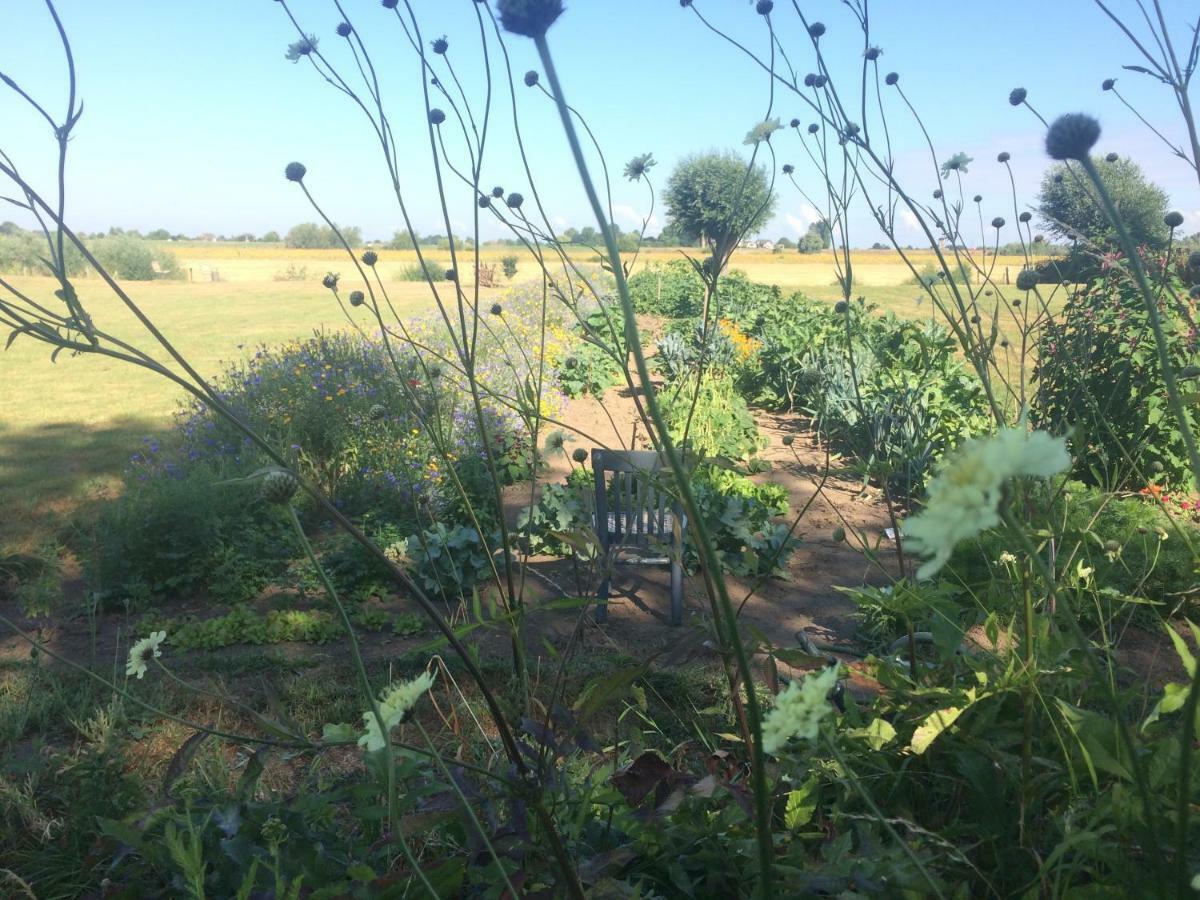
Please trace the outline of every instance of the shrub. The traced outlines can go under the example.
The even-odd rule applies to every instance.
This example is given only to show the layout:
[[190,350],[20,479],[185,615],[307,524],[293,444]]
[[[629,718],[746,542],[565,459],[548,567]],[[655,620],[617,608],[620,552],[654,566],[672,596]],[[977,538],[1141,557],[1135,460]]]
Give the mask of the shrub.
[[171,253],[156,246],[152,243],[129,235],[117,235],[96,240],[90,248],[98,260],[110,273],[123,280],[148,281],[157,278],[177,278],[183,276],[177,258]]
[[[757,484],[748,478],[725,468],[701,464],[692,474],[692,485],[700,512],[707,526],[723,570],[735,575],[760,577],[785,575],[787,564],[799,541],[790,535],[786,525],[772,521],[773,517],[786,515],[788,511],[788,495],[784,487],[773,484]],[[693,571],[699,567],[699,553],[689,540],[685,548],[685,561]]]
[[[1178,423],[1167,401],[1156,342],[1142,296],[1131,279],[1113,269],[1070,295],[1060,315],[1046,325],[1040,336],[1034,377],[1037,386],[1030,417],[1039,426],[1058,433],[1069,433],[1076,465],[1076,476],[1089,483],[1112,489],[1144,486],[1158,471],[1166,485],[1195,487]],[[1165,293],[1158,306],[1175,368],[1182,369],[1197,359],[1196,302],[1176,280],[1171,285],[1178,303]],[[1162,271],[1161,259],[1147,258],[1149,269]],[[1200,420],[1190,411],[1190,426],[1195,429]]]
[[[440,516],[456,520],[469,502],[483,518],[495,514],[495,498],[474,417],[463,412],[458,385],[421,367],[413,356],[401,357],[406,370],[398,377],[382,344],[341,332],[258,350],[250,359],[229,368],[217,382],[224,401],[277,447],[286,448],[300,471],[322,487],[348,514],[389,520],[409,534]],[[142,600],[165,591],[204,587],[220,599],[235,601],[252,596],[280,573],[297,550],[283,520],[263,508],[253,487],[216,484],[248,475],[267,464],[267,458],[203,404],[196,403],[181,412],[172,437],[147,443],[131,462],[125,495],[102,510],[88,569],[97,587],[112,598]],[[514,418],[485,408],[503,480],[514,481],[528,476],[531,452],[528,437],[518,434]],[[450,453],[466,501],[446,474],[438,447]]]
[[507,255],[501,258],[501,262],[503,273],[507,279],[512,279],[517,274],[519,258],[514,255]]
[[635,310],[639,313],[674,318],[697,316],[702,312],[705,289],[704,281],[687,260],[674,260],[662,265],[649,265],[629,278],[628,287]]
[[409,282],[437,282],[444,279],[445,267],[440,268],[429,259],[425,259],[423,263],[417,262],[409,264],[398,270],[396,276],[397,280]]
[[531,553],[565,556],[574,552],[590,559],[596,552],[593,527],[595,486],[593,472],[583,467],[572,471],[563,484],[544,484],[538,503],[521,511],[517,525],[522,536],[526,538]]

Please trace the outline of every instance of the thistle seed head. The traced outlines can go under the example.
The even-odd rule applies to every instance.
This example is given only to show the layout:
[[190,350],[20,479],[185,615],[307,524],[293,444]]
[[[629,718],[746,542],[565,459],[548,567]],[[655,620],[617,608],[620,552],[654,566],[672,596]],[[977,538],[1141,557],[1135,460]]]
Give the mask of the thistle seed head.
[[1100,125],[1094,117],[1084,114],[1075,113],[1062,115],[1054,121],[1047,133],[1045,144],[1048,155],[1055,160],[1082,160],[1088,157],[1089,152],[1099,139],[1101,132]]
[[350,305],[354,307],[359,307],[365,304],[365,296],[363,292],[359,290],[354,290],[349,296]]
[[368,250],[361,255],[361,260],[365,266],[374,267],[378,261],[378,255],[376,251]]
[[290,503],[300,487],[298,480],[289,472],[282,470],[273,470],[264,477],[261,486],[261,498],[270,504],[283,505]]
[[443,36],[435,39],[431,42],[431,48],[433,52],[438,55],[444,55],[448,50],[448,40],[446,36]]
[[562,0],[498,0],[497,7],[503,27],[509,32],[532,38],[542,37],[564,11]]
[[1039,281],[1038,274],[1034,269],[1023,269],[1017,276],[1016,281],[1016,285],[1019,290],[1028,292],[1035,289]]

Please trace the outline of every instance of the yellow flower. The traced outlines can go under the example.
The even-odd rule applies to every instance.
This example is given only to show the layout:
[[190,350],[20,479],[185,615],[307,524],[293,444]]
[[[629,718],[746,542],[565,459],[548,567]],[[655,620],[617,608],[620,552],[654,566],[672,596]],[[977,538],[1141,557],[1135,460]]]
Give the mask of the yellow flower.
[[379,700],[379,710],[384,722],[385,730],[381,732],[378,720],[373,711],[368,711],[363,714],[366,731],[358,740],[359,745],[369,751],[376,751],[382,749],[386,742],[386,734],[396,727],[421,696],[431,688],[434,680],[433,673],[425,672],[414,679],[390,687]]
[[809,675],[800,680],[791,682],[775,699],[775,706],[764,718],[762,724],[762,745],[764,753],[777,754],[793,736],[813,741],[818,735],[821,721],[834,711],[827,697],[838,681],[838,666],[827,666],[821,673]]
[[948,459],[930,486],[924,510],[906,522],[903,530],[910,549],[923,556],[931,557],[918,570],[918,577],[924,579],[936,574],[949,559],[956,544],[1000,523],[998,508],[1004,483],[1016,476],[1048,477],[1068,469],[1071,463],[1065,441],[1041,431],[1029,433],[1023,428],[1002,429],[993,436],[968,440]]

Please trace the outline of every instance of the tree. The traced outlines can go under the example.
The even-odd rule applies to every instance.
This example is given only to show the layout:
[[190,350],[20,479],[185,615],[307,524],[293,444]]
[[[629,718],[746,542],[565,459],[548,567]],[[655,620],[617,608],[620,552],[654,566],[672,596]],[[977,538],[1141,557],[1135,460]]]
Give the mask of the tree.
[[278,243],[281,239],[277,231],[272,230],[267,232],[261,237],[260,241],[266,243]]
[[762,166],[747,167],[747,163],[736,153],[726,151],[687,156],[681,160],[668,180],[665,195],[668,217],[685,237],[705,243],[717,244],[719,250],[731,249],[744,236],[755,232],[773,215],[776,199],[770,191],[766,170]]
[[829,226],[823,220],[811,224],[806,233],[802,236],[797,245],[799,252],[805,254],[818,253],[831,247]]
[[689,247],[694,246],[698,243],[697,239],[684,234],[679,223],[670,220],[661,231],[656,240],[659,245],[673,247]]
[[362,242],[361,230],[357,227],[340,228],[341,239],[332,228],[312,223],[303,223],[293,227],[287,234],[285,241],[287,247],[303,249],[334,249],[343,247],[342,239],[352,247],[360,246]]
[[[1093,243],[1101,250],[1110,250],[1119,246],[1116,233],[1104,212],[1090,182],[1076,169],[1072,172],[1063,164],[1057,164],[1049,170],[1043,180],[1039,196],[1039,209],[1048,231],[1072,244],[1079,235]],[[1136,244],[1159,248],[1165,246],[1169,231],[1162,220],[1168,209],[1168,198],[1163,190],[1148,180],[1135,162],[1123,157],[1111,162],[1096,156],[1093,160],[1125,226]]]
[[775,243],[777,249],[784,250],[791,250],[796,248],[796,243],[789,238],[785,236],[779,238]]
[[157,241],[165,241],[170,239],[170,233],[165,229],[160,228],[149,232],[146,236],[147,239]]

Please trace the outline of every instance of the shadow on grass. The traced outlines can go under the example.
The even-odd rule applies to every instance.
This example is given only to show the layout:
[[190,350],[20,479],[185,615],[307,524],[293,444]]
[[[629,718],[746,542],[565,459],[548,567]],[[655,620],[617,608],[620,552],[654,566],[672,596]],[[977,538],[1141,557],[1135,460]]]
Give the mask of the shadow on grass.
[[[123,470],[147,436],[161,437],[170,425],[168,420],[125,416],[95,426],[73,422],[49,422],[29,428],[17,429],[0,421],[0,549],[8,545],[28,547],[54,537],[67,522],[100,499],[118,493]],[[53,397],[47,397],[48,413],[53,414]]]

